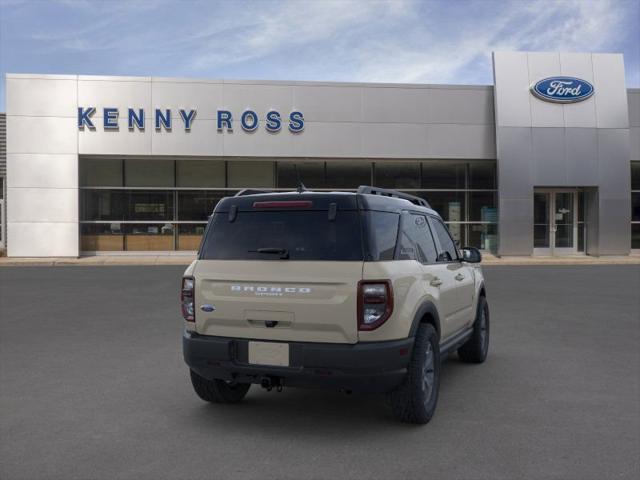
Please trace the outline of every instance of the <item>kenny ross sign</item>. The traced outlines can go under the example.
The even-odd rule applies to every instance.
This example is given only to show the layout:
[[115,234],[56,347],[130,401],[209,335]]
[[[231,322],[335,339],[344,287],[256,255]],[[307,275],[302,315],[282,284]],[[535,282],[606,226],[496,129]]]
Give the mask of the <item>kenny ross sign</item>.
[[[102,109],[102,122],[104,130],[118,130],[120,115],[126,115],[128,128],[131,132],[136,129],[145,130],[145,109],[128,108],[126,112],[120,112],[119,108],[106,107]],[[217,128],[218,132],[233,131],[234,122],[238,121],[242,129],[247,132],[252,132],[260,128],[260,118],[254,110],[246,110],[240,115],[239,119],[235,119],[231,111],[225,110],[216,110]],[[264,127],[268,132],[277,133],[282,129],[283,123],[287,122],[288,130],[293,133],[298,133],[304,130],[304,118],[301,111],[290,111],[286,122],[278,111],[271,110],[265,115]],[[153,120],[155,130],[171,132],[176,120],[172,118],[172,109],[154,109]],[[78,107],[77,125],[80,130],[87,128],[92,130],[96,128],[93,119],[96,112],[96,107]],[[179,124],[188,132],[196,118],[197,113],[195,109],[179,109]]]

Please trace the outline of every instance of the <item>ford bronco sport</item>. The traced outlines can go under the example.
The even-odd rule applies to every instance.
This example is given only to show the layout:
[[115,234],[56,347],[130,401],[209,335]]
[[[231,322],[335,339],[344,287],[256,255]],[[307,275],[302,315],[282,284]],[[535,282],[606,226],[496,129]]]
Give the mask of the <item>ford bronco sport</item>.
[[442,219],[423,199],[393,191],[361,186],[356,193],[306,191],[269,193],[246,190],[220,201],[209,220],[197,258],[186,270],[182,280],[181,305],[184,322],[183,349],[195,393],[207,402],[230,403],[241,401],[253,383],[269,389],[287,387],[322,387],[348,391],[385,392],[396,419],[413,423],[427,423],[436,411],[442,358],[455,350],[462,362],[481,363],[487,356],[489,336],[489,311],[478,249],[466,248],[459,251]]

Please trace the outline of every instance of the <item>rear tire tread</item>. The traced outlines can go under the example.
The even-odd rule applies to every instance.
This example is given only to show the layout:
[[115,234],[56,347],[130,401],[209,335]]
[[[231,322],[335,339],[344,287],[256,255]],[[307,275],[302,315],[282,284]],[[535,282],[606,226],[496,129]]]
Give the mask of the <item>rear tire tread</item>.
[[190,370],[191,381],[195,392],[201,399],[208,402],[226,404],[239,403],[243,399],[250,388],[251,384],[244,384],[238,383],[233,385],[218,379],[209,380],[199,375],[192,370]]
[[[388,394],[388,402],[391,406],[394,417],[401,422],[417,424],[425,424],[429,422],[434,414],[437,403],[440,375],[440,361],[438,335],[433,326],[429,324],[421,324],[416,334],[412,355],[403,384]],[[434,357],[434,386],[430,398],[425,400],[421,385],[423,372],[426,348],[428,343],[432,345]]]

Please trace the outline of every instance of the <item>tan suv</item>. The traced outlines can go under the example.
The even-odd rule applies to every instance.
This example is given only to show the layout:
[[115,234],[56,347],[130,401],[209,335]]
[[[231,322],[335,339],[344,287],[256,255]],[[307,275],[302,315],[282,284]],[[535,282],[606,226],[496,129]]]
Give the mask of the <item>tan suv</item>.
[[211,216],[196,260],[187,269],[182,280],[181,302],[185,325],[183,348],[195,392],[204,400],[223,404],[241,401],[253,383],[268,389],[287,387],[317,387],[386,393],[394,414],[401,421],[426,424],[433,415],[437,402],[442,358],[456,350],[462,362],[483,363],[488,353],[489,313],[478,249],[470,248],[458,249],[439,215],[423,199],[390,190],[361,186],[356,193],[306,191],[269,193],[248,191],[221,200]]

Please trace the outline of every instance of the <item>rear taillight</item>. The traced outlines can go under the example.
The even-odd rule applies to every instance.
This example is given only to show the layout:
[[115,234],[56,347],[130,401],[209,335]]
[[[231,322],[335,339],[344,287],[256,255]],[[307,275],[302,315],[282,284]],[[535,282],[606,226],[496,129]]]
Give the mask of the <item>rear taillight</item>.
[[358,330],[374,330],[384,323],[391,315],[393,310],[393,292],[390,280],[368,280],[358,282]]
[[185,320],[193,322],[195,321],[194,292],[195,288],[195,279],[192,277],[183,277],[182,281],[181,294],[181,306],[182,314]]

